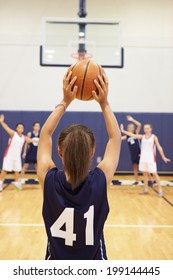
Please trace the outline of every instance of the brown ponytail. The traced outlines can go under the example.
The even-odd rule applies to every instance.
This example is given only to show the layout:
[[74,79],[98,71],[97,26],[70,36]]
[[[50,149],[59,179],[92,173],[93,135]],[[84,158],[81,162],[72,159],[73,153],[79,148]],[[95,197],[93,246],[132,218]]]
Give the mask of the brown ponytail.
[[92,156],[92,150],[95,146],[95,139],[92,131],[87,127],[82,125],[76,125],[71,125],[64,129],[60,134],[58,140],[58,145],[62,151],[64,168],[67,173],[69,177],[69,182],[72,186],[72,190],[73,189],[79,185],[80,183],[84,181],[88,173],[88,171],[90,167]]

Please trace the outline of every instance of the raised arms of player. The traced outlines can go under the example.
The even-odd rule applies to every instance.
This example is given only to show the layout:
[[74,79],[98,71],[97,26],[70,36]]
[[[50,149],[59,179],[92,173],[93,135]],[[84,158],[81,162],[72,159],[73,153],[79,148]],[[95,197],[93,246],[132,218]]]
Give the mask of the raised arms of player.
[[15,132],[13,129],[12,129],[4,122],[5,118],[3,114],[1,114],[0,117],[0,123],[1,125],[7,133],[8,133],[10,137],[14,137],[13,136]]
[[[3,114],[1,114],[0,117],[0,123],[4,129],[9,135],[10,137],[14,137],[13,136],[15,132],[15,130],[11,129],[4,121],[5,118]],[[26,136],[25,135],[25,141],[28,143],[32,143],[37,142],[40,140],[38,139],[31,139],[30,137]]]
[[37,172],[40,183],[43,188],[44,186],[44,181],[47,171],[55,166],[55,165],[52,159],[52,135],[57,126],[58,125],[61,118],[64,113],[64,108],[67,108],[75,97],[76,97],[77,90],[77,86],[75,86],[72,91],[73,86],[77,78],[78,77],[74,77],[71,82],[70,81],[69,83],[72,72],[70,72],[64,76],[63,83],[63,100],[59,103],[64,105],[62,106],[57,106],[55,110],[53,111],[44,124],[41,130],[39,142],[38,146],[37,159]]
[[162,158],[165,163],[171,162],[169,161],[171,160],[167,158],[164,153],[163,149],[160,144],[157,136],[155,134],[154,139],[154,141]]
[[135,124],[136,126],[136,131],[135,129],[136,134],[140,134],[139,133],[141,129],[142,124],[131,116],[129,115],[125,116],[127,117],[127,120]]
[[107,78],[104,74],[103,76],[103,80],[99,75],[99,79],[100,85],[96,80],[95,83],[98,89],[99,93],[98,95],[93,90],[93,96],[95,100],[99,103],[104,117],[107,131],[109,139],[106,147],[103,159],[98,165],[99,168],[102,169],[105,174],[107,180],[107,184],[111,184],[112,178],[117,167],[119,160],[120,151],[121,143],[121,135],[117,121],[110,107],[109,103],[107,99],[108,91],[108,82]]
[[137,139],[142,139],[142,135],[140,134],[136,134],[129,132],[125,130],[124,131],[124,127],[122,123],[120,126],[120,128],[121,132],[128,136],[131,136]]

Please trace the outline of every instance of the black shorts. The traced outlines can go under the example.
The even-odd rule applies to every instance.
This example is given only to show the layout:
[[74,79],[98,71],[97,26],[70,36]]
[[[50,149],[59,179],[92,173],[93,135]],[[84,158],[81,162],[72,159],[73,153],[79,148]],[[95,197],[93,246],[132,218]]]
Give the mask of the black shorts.
[[139,166],[139,162],[140,156],[139,154],[135,155],[132,155],[131,153],[131,160],[132,164],[138,164]]

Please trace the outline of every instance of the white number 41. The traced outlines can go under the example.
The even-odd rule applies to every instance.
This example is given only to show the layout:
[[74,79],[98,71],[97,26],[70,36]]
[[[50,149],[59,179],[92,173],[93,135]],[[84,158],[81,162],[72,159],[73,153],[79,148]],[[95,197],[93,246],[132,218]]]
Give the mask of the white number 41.
[[[53,237],[57,237],[65,239],[65,245],[72,246],[73,246],[73,242],[76,241],[76,233],[74,233],[74,208],[65,208],[64,210],[55,222],[51,227],[50,230]],[[94,245],[94,227],[93,223],[94,219],[94,205],[90,206],[88,211],[84,214],[84,218],[86,219],[85,238],[85,244],[88,245]],[[62,230],[61,228],[64,224],[66,226],[66,230]]]

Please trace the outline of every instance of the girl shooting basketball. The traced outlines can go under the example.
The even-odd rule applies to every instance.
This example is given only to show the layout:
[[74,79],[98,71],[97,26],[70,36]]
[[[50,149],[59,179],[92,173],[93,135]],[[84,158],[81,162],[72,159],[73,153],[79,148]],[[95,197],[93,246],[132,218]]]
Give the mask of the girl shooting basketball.
[[139,164],[139,169],[142,173],[143,171],[144,181],[144,188],[141,194],[148,194],[148,173],[152,173],[156,181],[158,188],[158,196],[163,196],[163,192],[161,187],[159,175],[157,174],[156,155],[156,146],[164,162],[166,163],[170,161],[170,159],[166,158],[164,154],[163,150],[156,135],[152,134],[152,125],[150,124],[145,124],[144,127],[144,135],[138,134],[137,135],[128,131],[124,130],[124,128],[122,124],[121,125],[121,129],[122,133],[126,134],[126,135],[134,137],[141,140],[141,154]]
[[92,92],[94,99],[98,102],[103,113],[109,138],[103,159],[94,170],[89,171],[91,163],[95,150],[95,141],[93,133],[88,127],[80,125],[71,125],[63,130],[60,134],[58,140],[58,153],[62,160],[64,171],[58,169],[55,165],[52,159],[52,135],[59,123],[66,109],[75,98],[77,93],[77,86],[73,86],[77,78],[76,75],[70,83],[71,71],[64,76],[63,83],[63,98],[56,108],[48,118],[41,130],[37,156],[38,166],[37,170],[40,183],[44,191],[43,216],[48,238],[46,259],[76,259],[81,260],[88,259],[107,259],[103,233],[103,229],[109,210],[106,187],[111,181],[119,160],[121,137],[120,131],[115,117],[110,107],[107,99],[108,89],[108,82],[106,76],[99,76],[99,84],[95,79],[95,84],[98,90],[98,96],[95,91]]

